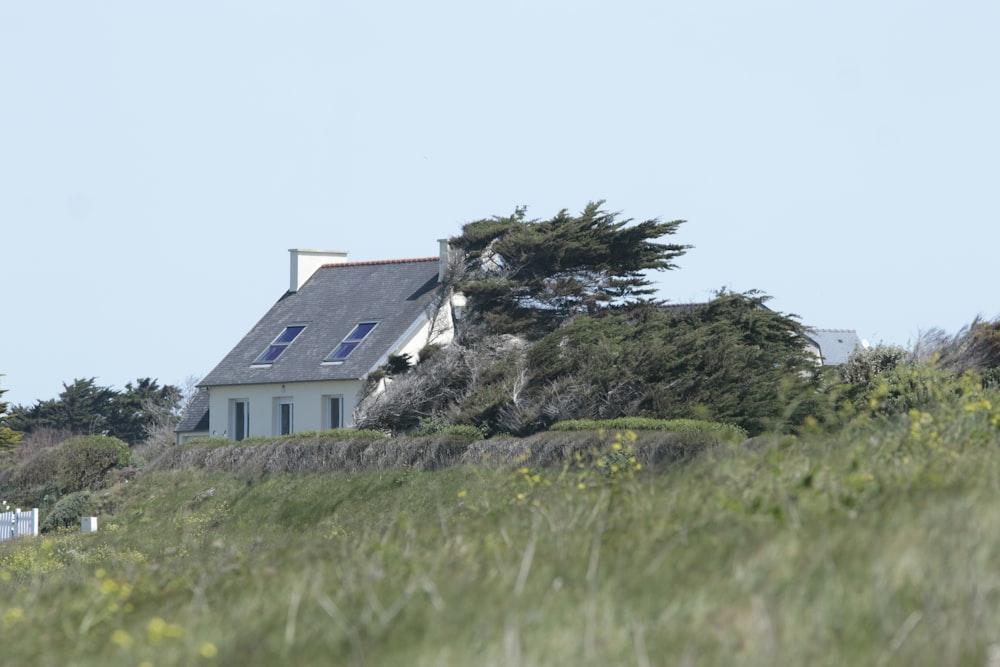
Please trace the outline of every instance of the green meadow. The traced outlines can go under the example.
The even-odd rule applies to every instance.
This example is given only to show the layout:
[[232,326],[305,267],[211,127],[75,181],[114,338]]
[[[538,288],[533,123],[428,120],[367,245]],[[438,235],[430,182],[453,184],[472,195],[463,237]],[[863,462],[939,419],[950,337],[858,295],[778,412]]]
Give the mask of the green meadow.
[[[266,472],[177,463],[154,465],[93,494],[100,530],[87,536],[72,528],[0,544],[0,663],[33,666],[302,665],[1000,665],[1000,406],[979,395],[891,418],[858,417],[837,433],[707,441],[676,458],[654,456],[663,435],[644,430],[568,431],[558,436],[587,444],[541,463],[524,441],[488,441],[482,462],[434,466],[404,465],[322,472]],[[247,445],[293,451],[306,445],[302,438]],[[188,447],[188,451],[218,450],[213,442]]]

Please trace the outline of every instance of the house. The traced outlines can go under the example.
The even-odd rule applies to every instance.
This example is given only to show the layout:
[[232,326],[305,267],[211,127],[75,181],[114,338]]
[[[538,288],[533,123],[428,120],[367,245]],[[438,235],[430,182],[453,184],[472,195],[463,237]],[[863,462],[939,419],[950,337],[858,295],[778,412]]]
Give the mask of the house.
[[[413,259],[349,262],[346,252],[290,249],[290,284],[286,292],[199,385],[176,431],[178,445],[198,437],[223,437],[238,441],[250,437],[274,437],[298,432],[353,427],[356,408],[370,375],[387,363],[391,355],[408,355],[415,360],[427,344],[447,345],[453,337],[454,321],[464,310],[464,297],[444,292],[444,280],[449,261],[448,241],[440,241],[439,256]],[[842,364],[860,343],[854,330],[807,328],[807,344],[823,365]],[[667,311],[680,313],[706,304],[665,305]]]
[[430,343],[448,344],[453,332],[450,300],[442,298],[441,286],[447,266],[447,242],[442,240],[440,256],[412,259],[348,262],[346,252],[290,249],[290,288],[199,384],[197,391],[175,433],[179,444],[198,437],[226,437],[233,440],[354,426],[354,410],[369,374],[383,366],[391,355],[407,354],[416,361],[420,350]]
[[829,329],[807,328],[806,333],[808,349],[819,358],[821,364],[825,366],[845,364],[856,349],[867,346],[867,342],[860,340],[855,330],[843,329]]

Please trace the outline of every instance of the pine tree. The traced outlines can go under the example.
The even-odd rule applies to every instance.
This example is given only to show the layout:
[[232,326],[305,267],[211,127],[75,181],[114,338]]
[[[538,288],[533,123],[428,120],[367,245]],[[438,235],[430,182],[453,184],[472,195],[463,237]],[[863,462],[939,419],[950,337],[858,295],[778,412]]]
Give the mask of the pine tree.
[[8,391],[0,388],[0,451],[4,452],[9,451],[21,441],[22,434],[10,428],[7,424],[8,415],[7,414],[9,404],[3,401],[2,396]]

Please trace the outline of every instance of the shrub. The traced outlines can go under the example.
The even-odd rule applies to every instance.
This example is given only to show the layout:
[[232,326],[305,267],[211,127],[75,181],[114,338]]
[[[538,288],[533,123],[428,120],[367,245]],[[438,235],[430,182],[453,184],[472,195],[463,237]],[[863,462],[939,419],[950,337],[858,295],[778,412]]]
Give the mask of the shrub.
[[107,436],[81,436],[70,440],[56,450],[58,458],[56,480],[61,493],[70,493],[98,486],[107,472],[114,468],[128,465],[131,460],[131,453],[128,447],[123,441]]
[[[372,429],[360,429],[342,428],[317,431],[298,432],[288,436],[283,436],[276,440],[306,440],[315,439],[325,441],[342,441],[346,442],[383,440],[389,437],[386,433]],[[224,440],[225,444],[230,446],[234,444],[232,440]]]
[[882,375],[867,396],[868,408],[873,412],[884,415],[906,414],[911,410],[925,410],[937,404],[950,404],[964,397],[976,395],[982,387],[981,380],[974,374],[958,375],[954,372],[926,364],[904,364],[893,369]]
[[851,354],[847,363],[840,368],[841,379],[851,385],[866,386],[880,376],[892,370],[906,361],[908,354],[903,348],[893,346],[879,345],[872,348],[860,349]]
[[469,443],[486,438],[488,434],[482,428],[467,424],[450,424],[441,417],[429,417],[420,420],[420,424],[407,435],[417,437],[442,436],[438,438],[449,441]]
[[930,363],[959,374],[969,371],[980,372],[1000,366],[1000,322],[989,322],[978,318],[952,336],[939,329],[933,329],[922,334],[914,347],[914,355],[918,361]]
[[471,443],[485,438],[484,434],[480,428],[470,425],[451,425],[442,429],[435,434],[441,440],[452,442],[467,443]]
[[424,346],[418,353],[418,363],[424,363],[436,357],[444,348],[442,345],[432,343]]
[[431,435],[439,433],[448,427],[448,423],[441,417],[426,417],[420,419],[418,426],[408,434],[416,437]]
[[659,419],[639,417],[624,417],[615,419],[599,420],[568,420],[552,424],[551,431],[593,431],[597,430],[620,431],[669,431],[686,435],[709,434],[718,437],[721,441],[737,443],[747,439],[747,432],[739,426],[729,424],[691,419]]
[[982,384],[984,388],[1000,389],[1000,367],[995,368],[991,368],[983,372],[981,376]]
[[79,491],[62,497],[56,504],[40,526],[40,532],[45,533],[60,528],[78,526],[82,517],[89,515],[93,510],[93,504],[90,492],[86,491]]
[[31,457],[21,463],[4,476],[3,484],[11,495],[11,499],[32,504],[50,493],[57,491],[59,448],[46,448],[38,451]]

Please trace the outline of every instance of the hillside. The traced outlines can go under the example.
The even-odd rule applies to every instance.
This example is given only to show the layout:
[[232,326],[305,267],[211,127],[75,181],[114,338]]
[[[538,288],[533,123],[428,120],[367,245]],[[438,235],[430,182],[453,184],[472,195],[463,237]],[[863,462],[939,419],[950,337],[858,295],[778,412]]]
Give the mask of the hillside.
[[87,537],[74,531],[0,544],[0,591],[4,664],[103,665],[287,664],[292,665],[772,665],[776,664],[987,665],[1000,654],[1000,578],[994,566],[1000,557],[1000,457],[996,457],[1000,412],[990,401],[966,399],[890,419],[858,418],[836,435],[786,436],[694,448],[685,459],[642,465],[656,448],[645,432],[558,434],[566,442],[586,442],[563,460],[538,461],[524,448],[508,463],[391,466],[322,473],[194,470],[164,462],[96,494],[102,530]]

